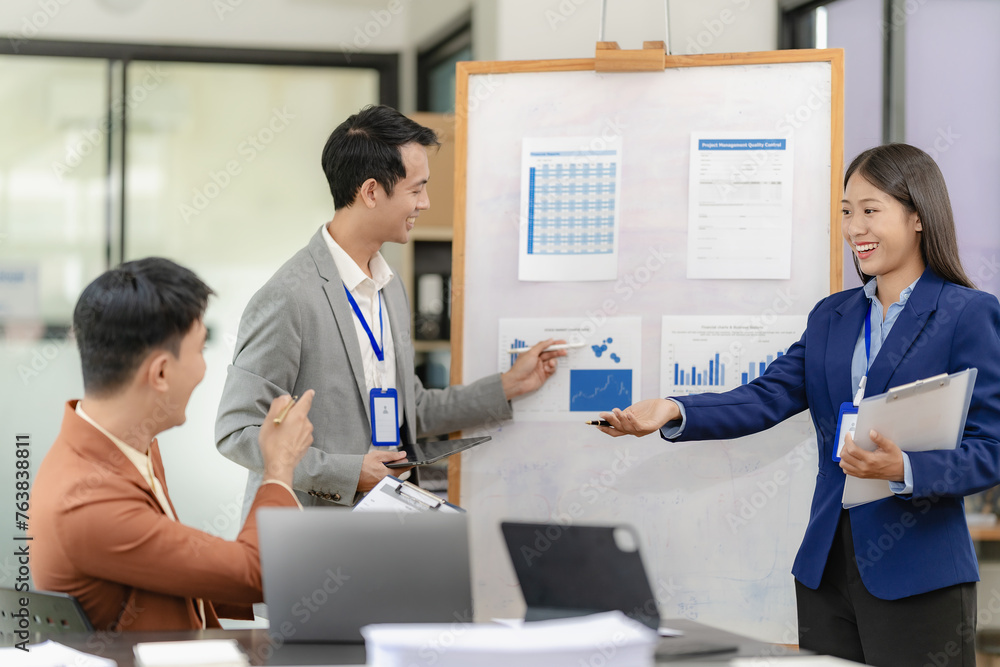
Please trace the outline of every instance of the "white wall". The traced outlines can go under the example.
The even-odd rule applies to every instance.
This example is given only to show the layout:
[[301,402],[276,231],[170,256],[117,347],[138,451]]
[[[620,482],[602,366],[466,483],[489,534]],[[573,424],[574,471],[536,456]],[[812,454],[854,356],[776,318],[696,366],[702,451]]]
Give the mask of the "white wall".
[[[405,112],[415,108],[415,79],[416,51],[471,7],[473,12],[475,57],[479,60],[495,60],[593,57],[600,18],[600,0],[266,0],[5,0],[0,5],[0,33],[14,41],[23,38],[261,48],[277,48],[401,54],[400,105]],[[671,0],[670,5],[670,42],[672,54],[769,50],[777,48],[778,0]],[[641,41],[664,39],[664,4],[659,0],[609,0],[605,39],[618,42],[622,48],[641,48]]]
[[[426,35],[431,17],[443,15],[440,11],[426,12],[428,0],[229,0],[4,0],[0,5],[0,33],[14,41],[25,38],[105,42],[340,51],[347,53],[399,53],[403,55],[402,72],[415,71],[413,53],[414,36]],[[405,111],[415,107],[415,78],[400,73],[401,108]],[[441,9],[448,9],[450,5],[469,6],[465,0],[440,0]]]
[[[414,0],[373,0],[369,2],[350,0],[137,0],[5,0],[0,6],[0,33],[33,36],[40,39],[72,39],[116,42],[341,50],[358,39],[357,47],[382,52],[398,52],[408,41],[407,15]],[[389,11],[390,4],[396,11],[395,15]],[[375,27],[366,25],[375,19]]]
[[[601,1],[595,0],[480,0],[475,6],[493,18],[496,25],[496,41],[491,52],[478,55],[478,59],[508,60],[593,57],[600,21]],[[777,0],[673,0],[670,4],[670,48],[672,54],[683,54],[769,50],[777,48],[779,15]],[[618,41],[620,48],[637,49],[647,40],[663,40],[665,33],[664,7],[662,0],[616,0],[608,2],[605,41]]]

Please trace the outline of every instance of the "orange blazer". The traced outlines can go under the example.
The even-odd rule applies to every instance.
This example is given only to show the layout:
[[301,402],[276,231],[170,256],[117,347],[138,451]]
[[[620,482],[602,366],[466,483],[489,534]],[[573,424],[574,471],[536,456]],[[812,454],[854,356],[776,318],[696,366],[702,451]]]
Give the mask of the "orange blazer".
[[[256,508],[268,506],[296,507],[294,497],[279,484],[261,485],[246,521],[235,541],[225,540],[169,519],[131,461],[107,438],[75,413],[77,401],[68,401],[60,433],[39,468],[31,493],[30,547],[32,576],[37,589],[69,593],[78,599],[96,630],[115,631],[180,630],[200,629],[196,598],[204,599],[207,628],[219,627],[218,617],[252,618],[251,603],[263,601],[256,524]],[[163,465],[155,439],[149,449],[154,472],[169,500]]]

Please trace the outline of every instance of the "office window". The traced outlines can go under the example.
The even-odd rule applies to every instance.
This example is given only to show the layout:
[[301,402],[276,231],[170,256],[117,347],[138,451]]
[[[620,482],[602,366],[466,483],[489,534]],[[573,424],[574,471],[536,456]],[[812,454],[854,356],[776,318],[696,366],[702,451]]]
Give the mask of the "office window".
[[[83,287],[106,267],[106,209],[107,135],[101,131],[106,121],[109,64],[101,60],[0,56],[0,303],[0,366],[4,371],[0,394],[4,417],[0,425],[0,467],[5,471],[0,490],[10,503],[14,500],[15,435],[28,435],[32,476],[58,431],[67,397],[83,393],[76,346],[66,338],[76,300]],[[0,554],[0,585],[13,586],[18,563],[10,549]],[[0,529],[0,540],[9,545],[16,534],[13,518]]]
[[[243,311],[252,294],[333,215],[332,198],[319,161],[324,143],[335,126],[363,106],[378,102],[379,74],[373,70],[192,63],[134,62],[129,68],[126,90],[134,93],[154,84],[145,99],[131,110],[126,135],[124,242],[126,260],[153,255],[165,256],[195,270],[215,291],[204,320],[211,334],[205,353],[207,368],[205,379],[191,397],[184,429],[164,432],[159,438],[167,471],[180,471],[172,498],[180,514],[199,528],[232,537],[238,532],[240,515],[231,509],[241,505],[246,470],[220,456],[205,455],[214,448],[214,422]],[[205,464],[193,469],[184,463],[195,458]]]
[[[342,54],[38,41],[0,42],[0,259],[0,359],[7,374],[0,391],[5,410],[1,438],[12,443],[18,433],[30,436],[32,477],[59,430],[66,399],[83,396],[77,348],[70,335],[73,308],[84,286],[110,266],[150,254],[168,257],[195,270],[216,290],[205,319],[213,334],[205,352],[209,371],[190,404],[184,431],[166,431],[160,438],[177,510],[186,523],[228,537],[236,535],[246,471],[214,453],[214,415],[242,310],[251,294],[332,215],[332,201],[319,163],[322,146],[335,125],[367,103],[397,104],[398,56],[356,53],[348,64]],[[0,585],[12,585],[17,571],[11,555],[0,554]],[[14,447],[0,448],[0,466],[14,470]],[[15,526],[0,528],[0,539],[11,540]],[[12,476],[0,489],[12,492]],[[189,466],[193,456],[207,465]]]
[[441,40],[432,46],[419,52],[418,57],[418,78],[417,82],[418,110],[442,113],[453,113],[455,102],[455,66],[457,62],[473,60],[471,19],[466,19],[454,30]]

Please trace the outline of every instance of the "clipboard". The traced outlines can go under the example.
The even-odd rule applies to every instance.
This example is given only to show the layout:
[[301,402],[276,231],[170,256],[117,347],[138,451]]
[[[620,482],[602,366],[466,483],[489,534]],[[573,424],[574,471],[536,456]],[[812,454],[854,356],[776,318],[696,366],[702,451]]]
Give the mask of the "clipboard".
[[436,495],[409,482],[403,481],[388,474],[358,503],[353,507],[351,511],[371,511],[411,513],[418,512],[465,513],[465,510],[444,500]]
[[[956,448],[962,439],[978,369],[971,368],[950,375],[942,374],[891,389],[885,393],[862,400],[858,410],[855,443],[869,452],[877,448],[867,435],[873,429],[896,443],[905,452],[915,452]],[[842,501],[844,508],[850,508],[894,495],[887,480],[862,479],[847,475],[845,483]]]

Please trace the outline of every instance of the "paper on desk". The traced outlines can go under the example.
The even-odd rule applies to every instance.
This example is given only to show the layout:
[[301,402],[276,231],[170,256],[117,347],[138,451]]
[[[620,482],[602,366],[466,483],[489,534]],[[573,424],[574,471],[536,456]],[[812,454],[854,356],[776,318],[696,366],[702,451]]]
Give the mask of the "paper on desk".
[[416,662],[425,663],[432,658],[436,667],[466,667],[472,663],[480,667],[508,667],[515,658],[519,667],[578,667],[580,663],[589,664],[596,655],[608,667],[646,667],[652,664],[657,637],[655,632],[617,611],[582,617],[527,623],[520,627],[507,627],[489,624],[383,624],[363,626],[369,667],[405,667]]
[[761,657],[732,659],[728,664],[732,667],[839,667],[862,664],[830,656],[800,656],[788,655],[777,657]]
[[[492,618],[491,621],[496,624],[511,628],[519,628],[523,626],[525,622],[522,618]],[[677,637],[685,635],[683,631],[665,626],[661,626],[656,630],[659,637]]]
[[239,648],[238,642],[232,638],[228,640],[203,640],[138,643],[134,648],[137,667],[186,667],[190,666],[231,667],[247,667],[249,663],[247,657]]
[[117,667],[117,663],[113,660],[103,658],[78,651],[50,640],[39,644],[27,646],[28,652],[14,647],[8,648],[0,648],[0,663],[6,667],[61,667],[65,665],[71,665],[75,667]]

